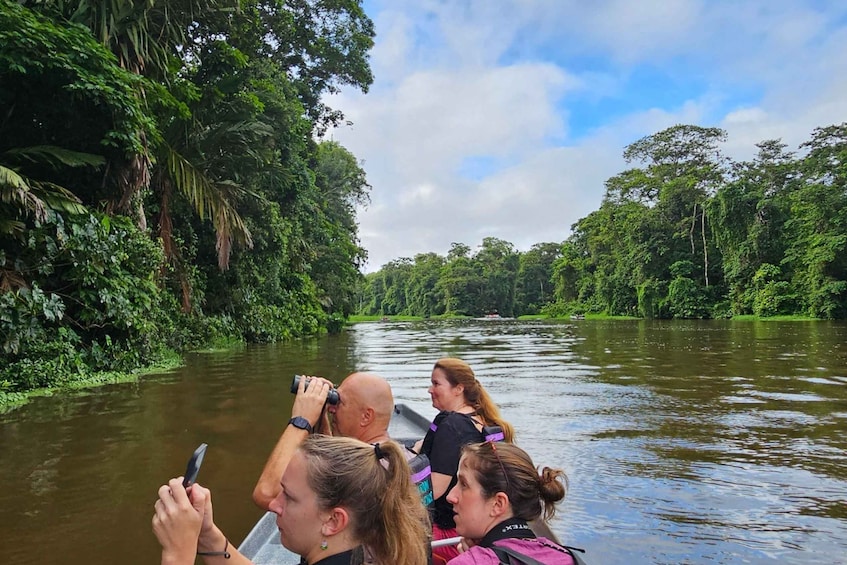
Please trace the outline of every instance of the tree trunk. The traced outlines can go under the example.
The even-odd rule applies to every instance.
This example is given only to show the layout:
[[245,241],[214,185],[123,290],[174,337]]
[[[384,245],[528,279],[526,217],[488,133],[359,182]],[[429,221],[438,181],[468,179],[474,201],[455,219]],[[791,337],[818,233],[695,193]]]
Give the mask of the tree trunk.
[[708,289],[709,284],[708,267],[708,254],[705,231],[705,207],[701,207],[701,231],[704,250],[704,271],[705,285]]
[[692,223],[689,234],[690,244],[691,248],[692,260],[695,253],[695,249],[693,239],[693,234],[695,229],[696,223],[696,214],[697,204],[695,200],[692,216]]

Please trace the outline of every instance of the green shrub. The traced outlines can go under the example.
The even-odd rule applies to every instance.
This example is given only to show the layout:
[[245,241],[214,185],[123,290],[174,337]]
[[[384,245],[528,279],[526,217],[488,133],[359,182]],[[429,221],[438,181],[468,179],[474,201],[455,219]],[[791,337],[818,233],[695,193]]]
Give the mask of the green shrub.
[[17,262],[18,270],[29,275],[29,287],[0,294],[1,381],[8,381],[10,389],[19,390],[59,385],[88,376],[92,372],[113,370],[127,371],[154,361],[166,345],[167,335],[161,325],[171,315],[162,309],[162,294],[155,281],[163,261],[160,246],[135,227],[128,218],[90,214],[68,217],[53,215],[51,221],[30,230]]
[[[677,277],[670,284],[668,289],[667,304],[668,310],[674,318],[691,319],[704,318],[708,316],[708,308],[704,290],[696,281],[686,277]],[[685,262],[679,262],[677,264],[687,263]]]

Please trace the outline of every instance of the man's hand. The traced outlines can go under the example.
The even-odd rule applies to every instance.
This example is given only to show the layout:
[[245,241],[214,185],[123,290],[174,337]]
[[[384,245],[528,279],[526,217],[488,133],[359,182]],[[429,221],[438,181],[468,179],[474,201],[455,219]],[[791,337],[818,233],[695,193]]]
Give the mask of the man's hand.
[[[300,416],[309,421],[313,428],[317,427],[323,411],[329,391],[333,386],[331,382],[320,377],[311,377],[301,376],[291,414],[292,417]],[[309,380],[309,385],[306,389],[306,381]]]

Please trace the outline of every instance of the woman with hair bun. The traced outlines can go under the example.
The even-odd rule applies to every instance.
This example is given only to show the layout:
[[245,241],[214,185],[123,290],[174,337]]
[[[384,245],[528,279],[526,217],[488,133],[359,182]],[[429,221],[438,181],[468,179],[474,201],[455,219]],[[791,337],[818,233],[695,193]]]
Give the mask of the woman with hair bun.
[[[276,515],[282,545],[301,556],[301,562],[310,565],[360,565],[368,554],[379,565],[409,564],[426,565],[429,557],[429,519],[410,476],[410,470],[401,446],[393,441],[372,445],[351,438],[311,435],[303,442],[290,461],[281,480],[281,491],[269,506]],[[251,562],[236,550],[213,521],[210,491],[196,483],[187,492],[178,477],[160,488],[153,519],[153,529],[162,546],[162,565],[194,565],[196,555],[203,556],[207,565],[245,565]]]
[[[447,493],[455,485],[461,450],[464,445],[491,439],[513,441],[513,427],[503,419],[498,408],[466,362],[456,358],[442,358],[435,363],[431,375],[431,384],[428,390],[434,407],[440,411],[431,424],[426,436],[418,445],[416,451],[427,456],[431,464],[433,493],[435,500],[433,507],[433,540],[439,540],[456,536],[453,508],[446,498]],[[459,554],[452,545],[433,548],[433,555],[446,561]]]
[[564,498],[566,491],[566,478],[562,470],[545,467],[540,474],[526,452],[512,444],[486,442],[464,446],[458,472],[458,482],[446,498],[453,505],[457,532],[464,538],[457,549],[463,552],[449,561],[450,565],[491,565],[510,562],[509,557],[526,557],[546,565],[573,565],[580,562],[569,548],[565,548],[546,538],[536,536],[528,523],[542,516],[547,521],[555,514],[555,504]]

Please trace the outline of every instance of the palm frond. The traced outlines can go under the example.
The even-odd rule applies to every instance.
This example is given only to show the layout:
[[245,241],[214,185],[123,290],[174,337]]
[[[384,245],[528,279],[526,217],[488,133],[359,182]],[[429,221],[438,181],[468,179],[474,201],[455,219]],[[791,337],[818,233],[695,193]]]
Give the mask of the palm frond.
[[[0,293],[7,292],[22,288],[29,288],[26,279],[18,272],[12,269],[6,267],[7,262],[3,260],[2,255],[0,255]],[[0,233],[4,233],[3,231],[4,227],[3,222],[0,222]]]
[[33,193],[39,197],[48,207],[54,210],[66,212],[72,214],[82,214],[87,210],[79,198],[68,189],[59,185],[48,182],[38,182],[33,185]]
[[[10,204],[24,214],[32,214],[39,223],[46,220],[48,209],[77,214],[86,211],[79,198],[66,188],[52,182],[42,181],[25,176],[10,166],[0,165],[0,202]],[[46,145],[11,149],[0,155],[3,161],[15,163],[28,162],[37,165],[51,165],[59,169],[61,165],[70,166],[99,166],[103,161],[102,157],[86,153],[67,150],[60,147]],[[19,226],[16,222],[12,228],[5,228],[5,233],[10,233],[9,229],[19,230]]]
[[0,163],[0,200],[7,202],[16,201],[13,197],[12,191],[29,191],[29,185],[25,179],[13,169],[4,166]]
[[42,165],[46,164],[56,168],[63,166],[74,167],[90,166],[96,168],[105,165],[105,158],[99,155],[75,151],[52,145],[35,146],[9,149],[4,154],[4,160],[15,162],[27,162]]
[[219,267],[223,270],[228,267],[231,245],[233,239],[248,247],[252,247],[252,236],[235,207],[235,203],[244,195],[255,195],[230,181],[212,182],[205,173],[171,147],[167,146],[166,164],[167,176],[173,182],[173,186],[188,199],[201,219],[211,218],[216,232],[216,245]]
[[6,218],[7,219],[0,218],[0,234],[8,235],[21,234],[25,231],[25,224],[19,221]]
[[[46,205],[38,196],[34,194],[32,188],[33,182],[10,168],[0,165],[0,202],[11,205],[21,213],[30,213],[34,215],[37,221],[44,221],[46,217]],[[12,231],[20,231],[20,222],[9,218],[0,218],[11,223],[4,229],[4,233],[12,233]]]

